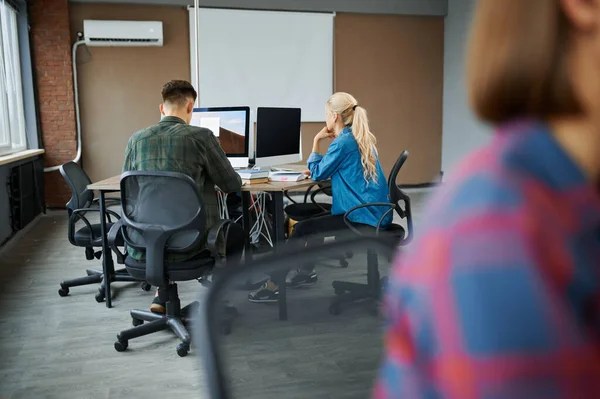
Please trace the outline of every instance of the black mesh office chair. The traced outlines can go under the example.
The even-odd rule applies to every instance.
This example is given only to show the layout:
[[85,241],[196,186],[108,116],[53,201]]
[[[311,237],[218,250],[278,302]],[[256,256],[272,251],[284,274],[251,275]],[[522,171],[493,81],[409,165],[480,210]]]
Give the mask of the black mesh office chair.
[[130,274],[137,278],[145,280],[159,288],[159,294],[166,302],[166,314],[158,314],[143,310],[131,310],[131,316],[135,327],[118,333],[114,347],[119,352],[127,349],[129,340],[170,328],[182,342],[177,347],[178,356],[186,356],[190,349],[190,335],[187,328],[187,323],[199,305],[196,301],[181,309],[176,282],[199,279],[211,272],[217,260],[221,260],[217,246],[220,236],[227,236],[227,230],[232,222],[225,219],[209,231],[207,248],[192,259],[165,263],[165,253],[168,252],[175,256],[193,251],[204,243],[206,221],[204,204],[193,180],[184,174],[169,172],[137,172],[126,172],[121,179],[122,219],[111,230],[109,237],[111,247],[117,233],[120,229],[127,246],[144,252],[146,261],[138,261],[129,256],[125,257],[125,265]]
[[[398,174],[409,155],[408,151],[404,150],[396,162],[388,178],[388,183],[390,194],[390,203],[374,203],[359,205],[349,210],[344,216],[344,220],[349,229],[358,235],[374,236],[394,246],[407,244],[411,241],[413,234],[413,226],[410,199],[398,186],[396,182]],[[382,289],[387,283],[387,277],[380,278],[377,254],[370,248],[367,252],[367,284],[339,281],[332,282],[336,295],[329,308],[330,313],[337,315],[341,313],[342,304],[364,299],[372,299],[379,301],[382,293]],[[389,208],[382,216],[376,228],[357,226],[349,221],[349,215],[353,212],[364,207],[385,207]],[[381,228],[382,221],[395,211],[402,218],[407,220],[407,231],[402,226],[393,223],[385,228]],[[404,202],[404,210],[399,204]]]
[[[247,300],[245,293],[238,290],[239,285],[256,273],[271,274],[285,273],[288,268],[299,268],[316,257],[325,257],[332,253],[342,253],[352,250],[358,255],[370,250],[380,255],[382,270],[390,266],[385,260],[393,257],[396,248],[374,237],[360,237],[341,233],[338,240],[314,247],[310,252],[291,244],[280,247],[277,253],[268,254],[239,268],[227,268],[208,293],[198,293],[202,300],[197,321],[193,326],[194,341],[200,356],[196,356],[202,375],[203,395],[212,399],[225,398],[261,399],[279,397],[294,399],[303,398],[324,398],[365,399],[372,394],[375,375],[381,364],[382,341],[381,336],[384,320],[360,314],[348,314],[333,318],[327,312],[328,297],[318,287],[298,293],[288,302],[294,317],[284,323],[277,319],[269,306],[257,306]],[[222,335],[221,322],[229,317],[221,305],[224,299],[235,305],[241,316],[235,319],[235,330],[229,335]],[[330,269],[325,273],[336,274],[339,270]]]
[[[85,215],[90,212],[100,213],[93,191],[86,189],[92,182],[83,169],[73,161],[60,166],[60,172],[71,190],[71,199],[66,205],[69,217],[68,228],[68,239],[72,245],[85,248],[86,260],[102,259],[102,251],[94,248],[101,248],[102,244],[101,228],[99,223],[92,224]],[[63,297],[68,295],[71,287],[95,284],[103,282],[103,271],[94,269],[87,269],[87,276],[70,280],[65,280],[60,283],[59,295]],[[112,281],[129,282],[138,281],[129,275],[125,268],[116,271]],[[107,227],[112,226],[112,217],[117,220],[121,217],[113,211],[107,209],[108,222]],[[95,297],[98,302],[105,300],[104,283]],[[112,204],[119,203],[118,199],[107,199],[107,206]],[[123,246],[122,237],[118,236],[117,245]],[[148,291],[151,287],[143,282],[143,288]],[[78,222],[82,222],[84,226],[77,228]]]
[[[328,203],[318,203],[315,198],[320,192],[332,197],[331,185],[328,183],[317,183],[308,187],[304,194],[303,202],[297,202],[291,197],[287,191],[284,193],[286,197],[291,203],[285,207],[284,211],[290,218],[296,221],[301,221],[309,218],[327,215],[331,210],[332,205]],[[308,201],[310,195],[310,203]]]

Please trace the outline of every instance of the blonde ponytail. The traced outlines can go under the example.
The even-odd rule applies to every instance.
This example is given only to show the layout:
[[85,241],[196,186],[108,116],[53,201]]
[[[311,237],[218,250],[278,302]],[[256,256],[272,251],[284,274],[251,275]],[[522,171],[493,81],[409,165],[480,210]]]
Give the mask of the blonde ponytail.
[[345,126],[351,126],[352,132],[360,151],[364,177],[367,182],[372,181],[377,182],[377,176],[376,161],[377,153],[375,136],[370,132],[368,118],[366,110],[362,107],[358,106],[356,99],[348,93],[339,92],[332,95],[328,102],[328,105],[332,111],[340,115]]

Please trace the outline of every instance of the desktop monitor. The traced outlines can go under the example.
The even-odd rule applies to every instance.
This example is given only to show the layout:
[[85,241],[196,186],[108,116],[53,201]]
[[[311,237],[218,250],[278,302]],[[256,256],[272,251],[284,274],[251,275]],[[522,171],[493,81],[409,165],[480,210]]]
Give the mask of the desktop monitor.
[[265,167],[298,162],[302,160],[301,149],[301,108],[275,108],[259,107],[257,110],[256,121],[257,125],[256,138],[256,165]]
[[241,106],[243,107],[224,107],[202,108],[194,108],[190,124],[196,126],[207,128],[213,132],[233,167],[240,168],[244,168],[248,167],[249,161],[249,148],[251,148],[250,119],[250,108]]

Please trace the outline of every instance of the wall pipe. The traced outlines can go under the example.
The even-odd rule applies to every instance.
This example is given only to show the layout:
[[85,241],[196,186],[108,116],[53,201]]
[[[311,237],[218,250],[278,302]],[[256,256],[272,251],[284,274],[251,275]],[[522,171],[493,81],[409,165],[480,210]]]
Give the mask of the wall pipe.
[[[79,105],[78,86],[77,72],[76,59],[77,50],[79,46],[85,43],[84,39],[74,42],[72,49],[72,64],[73,74],[74,96],[75,111],[76,117],[77,139],[77,151],[76,156],[73,162],[77,163],[81,159],[82,151],[82,141],[81,126]],[[61,165],[44,168],[44,172],[51,172],[59,170]]]

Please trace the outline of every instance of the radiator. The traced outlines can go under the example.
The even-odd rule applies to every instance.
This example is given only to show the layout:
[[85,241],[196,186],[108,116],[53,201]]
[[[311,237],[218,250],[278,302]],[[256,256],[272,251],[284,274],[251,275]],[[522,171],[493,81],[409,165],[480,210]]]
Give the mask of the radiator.
[[11,222],[13,233],[19,231],[32,221],[43,211],[43,200],[41,196],[43,191],[43,171],[40,160],[23,163],[13,167],[9,174],[7,183],[11,213]]

